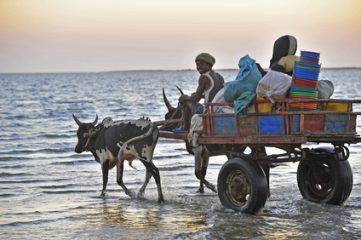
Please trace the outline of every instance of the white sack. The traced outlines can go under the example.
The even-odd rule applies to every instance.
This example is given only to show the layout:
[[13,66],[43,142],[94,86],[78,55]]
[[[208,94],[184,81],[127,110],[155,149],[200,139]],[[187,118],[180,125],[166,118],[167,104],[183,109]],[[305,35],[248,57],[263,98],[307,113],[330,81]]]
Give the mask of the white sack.
[[318,92],[318,98],[321,99],[330,99],[334,91],[334,86],[332,82],[328,80],[320,80],[319,79],[317,88]]
[[277,100],[281,100],[285,99],[288,91],[291,86],[292,82],[292,77],[284,73],[270,70],[269,69],[265,76],[261,78],[256,89],[256,93],[262,97],[266,97],[273,103]]
[[[213,110],[214,110],[215,113],[220,113],[218,114],[227,113],[234,113],[234,108],[227,105],[222,105],[220,106],[214,106]],[[223,88],[219,90],[215,96],[212,101],[212,103],[216,103],[227,104],[227,102],[224,97],[224,88]]]

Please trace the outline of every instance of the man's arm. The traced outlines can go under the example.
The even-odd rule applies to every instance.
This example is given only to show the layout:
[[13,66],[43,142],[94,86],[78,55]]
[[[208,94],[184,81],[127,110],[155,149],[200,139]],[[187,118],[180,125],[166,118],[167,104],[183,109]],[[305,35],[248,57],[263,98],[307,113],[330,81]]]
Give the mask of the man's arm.
[[198,102],[201,98],[205,97],[203,95],[204,92],[207,88],[208,78],[205,76],[201,75],[198,81],[198,86],[196,92],[195,92],[191,95],[189,99],[193,102]]

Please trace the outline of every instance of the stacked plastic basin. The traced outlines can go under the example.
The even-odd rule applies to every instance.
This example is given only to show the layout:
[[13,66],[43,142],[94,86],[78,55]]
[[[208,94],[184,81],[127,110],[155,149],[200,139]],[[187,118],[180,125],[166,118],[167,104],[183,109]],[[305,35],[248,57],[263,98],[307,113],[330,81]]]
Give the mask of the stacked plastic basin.
[[[293,71],[292,83],[289,94],[289,98],[298,99],[313,100],[317,100],[318,95],[317,90],[318,78],[320,70],[319,58],[320,54],[315,52],[305,51],[301,51],[300,61],[296,61]],[[290,104],[291,110],[313,110],[317,109],[317,103],[311,102],[307,102],[301,103],[296,102]]]

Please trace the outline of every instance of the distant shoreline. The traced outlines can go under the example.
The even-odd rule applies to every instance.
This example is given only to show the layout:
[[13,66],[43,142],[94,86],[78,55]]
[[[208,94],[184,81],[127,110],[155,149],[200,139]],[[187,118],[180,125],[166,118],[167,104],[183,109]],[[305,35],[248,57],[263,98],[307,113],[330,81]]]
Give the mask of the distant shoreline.
[[[100,71],[78,71],[80,72],[75,71],[71,71],[67,72],[68,71],[60,72],[0,72],[0,74],[51,74],[58,74],[73,73],[77,74],[88,73],[107,73],[136,72],[169,72],[196,71],[196,69],[168,69],[170,70],[162,69],[136,69],[134,70],[120,70]],[[361,67],[322,67],[323,70],[346,70],[361,69]],[[235,68],[221,68],[219,69],[215,68],[216,71],[236,71],[239,69]],[[266,71],[269,68],[265,68]]]

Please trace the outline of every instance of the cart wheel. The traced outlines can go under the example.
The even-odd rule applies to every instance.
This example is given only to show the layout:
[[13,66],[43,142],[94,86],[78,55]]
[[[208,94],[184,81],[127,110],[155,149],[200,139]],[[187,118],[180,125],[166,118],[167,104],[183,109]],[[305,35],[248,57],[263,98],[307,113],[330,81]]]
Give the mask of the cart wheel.
[[304,198],[310,201],[338,205],[342,205],[348,198],[352,190],[353,180],[352,171],[348,161],[346,160],[339,160],[334,152],[332,148],[317,148],[315,152],[324,153],[330,153],[325,156],[312,155],[304,160],[300,161],[297,172],[297,181],[300,192]]
[[258,164],[250,160],[246,160],[238,158],[234,158],[227,161],[222,167],[218,176],[217,186],[219,199],[224,206],[235,210],[247,213],[256,213],[263,208],[267,199],[268,193],[267,180],[265,174]]

